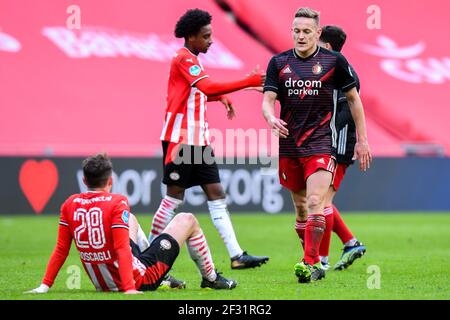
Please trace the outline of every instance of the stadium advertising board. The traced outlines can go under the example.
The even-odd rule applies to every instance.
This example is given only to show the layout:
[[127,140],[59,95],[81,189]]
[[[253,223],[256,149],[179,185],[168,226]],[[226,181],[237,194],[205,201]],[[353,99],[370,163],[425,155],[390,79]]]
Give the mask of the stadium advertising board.
[[[38,214],[57,213],[62,202],[71,194],[86,191],[82,178],[81,162],[83,158],[1,158],[3,182],[1,189],[1,200],[3,204],[0,214],[14,214],[33,213]],[[280,186],[276,170],[262,170],[256,165],[239,165],[221,165],[220,174],[222,183],[228,196],[229,207],[231,211],[260,212],[276,213],[286,209],[286,204],[288,199]],[[141,213],[155,212],[165,192],[165,186],[161,183],[162,177],[161,158],[114,158],[113,192],[126,195],[134,212]],[[206,197],[199,187],[186,190],[185,203],[180,210],[196,212],[207,212]]]
[[[446,158],[376,158],[371,169],[363,175],[355,165],[350,167],[336,198],[336,205],[343,211],[450,211],[450,200],[446,183],[450,178],[450,161]],[[86,190],[82,182],[81,162],[84,158],[74,158],[60,157],[54,158],[0,157],[0,164],[2,180],[0,186],[0,214],[57,214],[63,201],[71,194]],[[244,164],[219,164],[221,180],[226,193],[230,212],[265,212],[271,214],[286,212],[294,213],[290,194],[280,186],[276,168],[266,169],[259,164],[246,159]],[[113,191],[127,196],[133,211],[137,213],[154,213],[165,192],[165,186],[161,184],[162,176],[161,158],[113,158],[114,168],[114,184]],[[205,195],[199,187],[186,190],[185,202],[179,210],[197,213],[208,211]]]

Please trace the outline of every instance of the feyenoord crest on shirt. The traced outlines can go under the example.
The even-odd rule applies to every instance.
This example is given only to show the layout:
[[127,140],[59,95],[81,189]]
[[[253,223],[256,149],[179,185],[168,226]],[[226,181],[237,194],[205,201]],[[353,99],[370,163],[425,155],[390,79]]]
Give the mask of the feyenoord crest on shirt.
[[323,68],[321,64],[319,63],[321,62],[316,62],[318,63],[314,65],[312,69],[313,74],[317,75],[321,73],[322,73]]

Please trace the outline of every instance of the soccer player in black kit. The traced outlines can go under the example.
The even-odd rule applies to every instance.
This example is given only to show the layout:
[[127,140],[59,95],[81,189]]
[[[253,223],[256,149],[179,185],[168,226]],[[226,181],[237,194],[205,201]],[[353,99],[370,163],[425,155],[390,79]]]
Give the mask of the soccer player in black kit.
[[[332,185],[329,190],[325,200],[325,206],[324,211],[326,222],[326,228],[320,245],[319,254],[322,266],[326,271],[330,266],[328,260],[328,256],[332,231],[338,235],[344,245],[343,251],[339,260],[334,266],[334,270],[342,270],[347,268],[357,259],[363,256],[366,251],[366,247],[354,237],[352,233],[346,225],[339,212],[333,202],[334,197],[340,186],[348,167],[354,163],[353,157],[356,140],[356,128],[345,95],[339,91],[336,117],[337,141],[337,162],[335,174]],[[337,26],[333,26],[329,25],[322,28],[319,45],[329,50],[340,52],[346,41],[347,37],[343,29]],[[356,82],[356,89],[360,92],[360,83],[357,74],[350,64],[349,68]],[[308,214],[305,210],[304,217]]]
[[[301,221],[304,233],[301,237],[304,245],[304,258],[294,266],[294,271],[300,283],[319,280],[326,275],[320,263],[319,248],[325,227],[324,206],[325,198],[333,179],[337,144],[337,134],[335,124],[335,118],[338,94],[338,90],[342,90],[346,96],[357,130],[357,142],[355,146],[355,158],[360,159],[360,170],[365,171],[370,167],[371,155],[367,139],[364,110],[356,87],[356,83],[349,70],[348,62],[341,54],[319,47],[318,43],[321,32],[318,12],[308,8],[301,8],[296,12],[293,24],[292,33],[295,47],[272,58],[268,64],[262,108],[264,117],[273,132],[279,136],[279,173],[280,183],[286,188],[290,190],[296,211],[297,220]],[[281,106],[280,118],[275,117],[275,105],[277,98]],[[301,220],[300,214],[306,206],[307,220]]]

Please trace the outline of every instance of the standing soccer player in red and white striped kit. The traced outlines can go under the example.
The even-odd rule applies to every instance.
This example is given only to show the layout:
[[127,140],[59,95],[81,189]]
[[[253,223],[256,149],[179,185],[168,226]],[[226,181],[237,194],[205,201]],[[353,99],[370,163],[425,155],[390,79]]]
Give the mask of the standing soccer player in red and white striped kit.
[[179,253],[179,248],[186,242],[191,257],[196,264],[202,276],[201,288],[232,289],[238,284],[233,280],[229,280],[217,273],[205,238],[196,218],[190,213],[179,214],[163,231],[150,246],[141,252],[137,243],[138,225],[136,218],[131,214],[126,197],[110,193],[112,186],[112,163],[106,155],[99,154],[88,158],[83,163],[84,181],[88,188],[87,192],[73,195],[66,200],[61,208],[57,243],[46,269],[45,275],[40,286],[28,292],[31,293],[46,293],[53,284],[69,253],[72,241],[74,241],[84,268],[97,291],[122,291],[128,294],[134,294],[149,290],[156,290],[172,266]]
[[211,17],[208,12],[196,9],[186,11],[176,24],[175,37],[186,39],[184,46],[176,52],[171,64],[168,86],[168,93],[165,120],[161,136],[164,161],[164,172],[163,183],[167,185],[167,193],[154,217],[149,237],[149,242],[159,235],[175,214],[177,209],[183,202],[185,190],[194,186],[201,186],[208,199],[208,206],[213,223],[222,238],[229,253],[232,269],[240,269],[257,267],[269,260],[267,256],[253,256],[241,249],[236,237],[227,207],[225,193],[221,184],[218,169],[210,143],[210,136],[207,118],[207,101],[220,101],[227,106],[229,119],[233,117],[234,111],[229,98],[224,95],[244,88],[261,87],[266,76],[256,69],[244,79],[232,82],[223,83],[213,82],[205,71],[198,57],[199,53],[206,53],[212,43]]

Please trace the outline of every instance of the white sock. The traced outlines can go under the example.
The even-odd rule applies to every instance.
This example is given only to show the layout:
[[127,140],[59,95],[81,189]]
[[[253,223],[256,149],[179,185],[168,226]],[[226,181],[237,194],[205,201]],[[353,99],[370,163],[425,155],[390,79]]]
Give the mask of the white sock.
[[149,235],[148,240],[150,244],[158,235],[160,235],[165,228],[169,223],[175,214],[175,210],[184,202],[181,200],[179,200],[166,195],[161,202],[159,207],[153,218],[152,222],[152,226]]
[[138,225],[138,230],[136,239],[137,241],[137,245],[138,245],[141,252],[148,248],[149,246],[149,242],[147,238],[147,237],[139,224]]
[[328,264],[328,256],[320,256],[320,261],[324,264]]
[[347,241],[344,245],[344,246],[349,247],[354,246],[356,244],[357,240],[356,238],[352,238],[351,240]]
[[218,231],[220,235],[223,240],[231,258],[242,255],[243,251],[239,245],[232,225],[229,213],[227,209],[226,200],[224,199],[218,199],[220,200],[208,201],[208,206],[210,213],[211,218],[214,225]]
[[200,272],[202,277],[211,281],[215,281],[217,276],[211,254],[205,236],[201,230],[200,233],[190,238],[186,241],[188,249],[189,254],[192,259],[196,264]]

